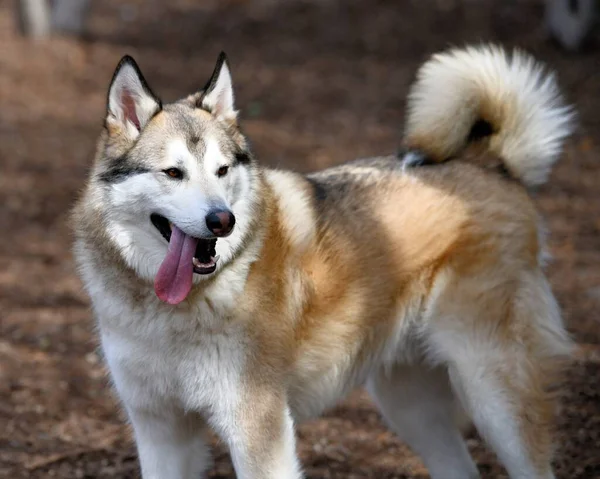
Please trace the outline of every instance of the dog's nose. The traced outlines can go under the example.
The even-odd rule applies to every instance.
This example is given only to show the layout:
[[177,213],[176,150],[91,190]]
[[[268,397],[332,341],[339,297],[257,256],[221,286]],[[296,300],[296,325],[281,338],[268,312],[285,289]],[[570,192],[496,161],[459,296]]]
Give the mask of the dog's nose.
[[206,217],[206,224],[208,228],[215,236],[222,237],[229,235],[233,229],[235,222],[235,217],[231,211],[225,210],[216,210],[208,213]]

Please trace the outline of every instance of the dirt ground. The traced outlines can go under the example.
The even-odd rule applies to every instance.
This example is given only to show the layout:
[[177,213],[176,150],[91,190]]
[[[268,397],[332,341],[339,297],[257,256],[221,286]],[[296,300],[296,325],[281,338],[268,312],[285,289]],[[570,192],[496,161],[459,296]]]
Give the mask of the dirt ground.
[[[203,86],[220,50],[228,51],[244,125],[263,163],[307,171],[361,156],[391,153],[398,147],[406,92],[418,64],[431,53],[452,44],[488,40],[525,47],[558,71],[560,83],[580,113],[580,128],[550,182],[536,197],[550,229],[550,245],[554,260],[548,270],[570,331],[581,346],[562,392],[556,471],[560,479],[600,478],[600,43],[597,37],[586,52],[568,56],[546,40],[541,24],[543,5],[539,1],[445,0],[366,0],[278,1],[107,0],[94,2],[85,39],[56,38],[36,43],[21,39],[15,32],[11,1],[0,5],[0,478],[138,478],[135,452],[98,356],[89,303],[76,276],[70,250],[68,212],[87,173],[104,113],[105,92],[115,65],[125,52],[135,55],[152,87],[169,101]],[[308,478],[428,478],[419,459],[386,429],[365,394],[360,390],[323,418],[299,426],[299,450]],[[497,462],[475,434],[468,441],[484,478],[505,477]],[[216,463],[210,478],[234,477],[226,450],[215,442]]]

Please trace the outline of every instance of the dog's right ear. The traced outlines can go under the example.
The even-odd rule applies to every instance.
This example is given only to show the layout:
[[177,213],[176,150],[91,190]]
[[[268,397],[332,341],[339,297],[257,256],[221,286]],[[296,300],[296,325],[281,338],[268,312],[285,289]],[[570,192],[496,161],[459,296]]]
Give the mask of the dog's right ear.
[[137,64],[133,58],[127,55],[120,61],[115,71],[109,88],[106,120],[109,133],[124,135],[129,139],[134,140],[152,117],[162,109],[161,101],[152,91],[146,82]]

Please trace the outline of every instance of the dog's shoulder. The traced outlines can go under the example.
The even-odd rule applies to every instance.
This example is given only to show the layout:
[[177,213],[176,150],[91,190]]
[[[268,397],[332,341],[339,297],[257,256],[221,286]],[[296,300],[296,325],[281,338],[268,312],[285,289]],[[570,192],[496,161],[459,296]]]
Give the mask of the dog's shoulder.
[[265,171],[265,177],[277,205],[278,219],[286,236],[294,248],[302,251],[309,247],[314,238],[316,215],[313,191],[301,175],[288,171],[270,169]]

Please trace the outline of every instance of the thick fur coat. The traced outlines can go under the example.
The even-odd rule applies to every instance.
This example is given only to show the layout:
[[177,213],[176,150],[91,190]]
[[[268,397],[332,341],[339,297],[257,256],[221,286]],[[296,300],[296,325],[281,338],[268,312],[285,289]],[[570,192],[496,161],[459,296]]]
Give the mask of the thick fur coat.
[[294,423],[322,412],[354,388],[365,384],[391,427],[421,456],[434,479],[479,477],[461,435],[461,427],[470,419],[495,452],[512,478],[552,479],[552,425],[555,403],[550,389],[571,349],[558,308],[543,272],[544,237],[542,224],[527,189],[545,182],[571,128],[572,112],[563,105],[554,78],[525,53],[508,54],[496,47],[478,47],[434,55],[420,70],[409,95],[407,125],[401,154],[361,160],[308,175],[263,168],[253,156],[237,122],[230,71],[223,55],[205,89],[171,105],[161,105],[129,56],[119,64],[110,88],[106,121],[89,181],[74,213],[76,258],[97,319],[102,347],[116,389],[133,426],[144,479],[184,479],[200,477],[210,465],[205,433],[210,427],[229,445],[238,478],[248,479],[298,479],[303,476],[295,452]]

